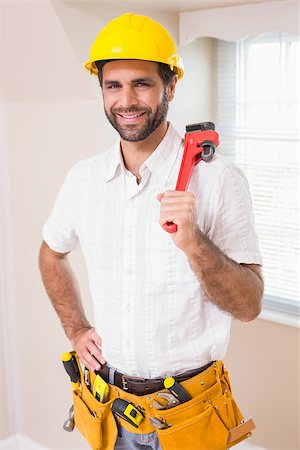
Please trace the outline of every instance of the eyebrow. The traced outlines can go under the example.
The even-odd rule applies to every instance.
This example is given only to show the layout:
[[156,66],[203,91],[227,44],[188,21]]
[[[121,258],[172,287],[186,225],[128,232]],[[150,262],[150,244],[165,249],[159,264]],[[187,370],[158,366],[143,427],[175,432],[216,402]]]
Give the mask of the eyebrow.
[[[153,78],[149,77],[142,77],[138,78],[131,80],[131,83],[134,84],[141,82],[143,82],[150,83],[150,84],[154,82]],[[104,83],[104,85],[119,84],[121,84],[120,81],[116,80],[105,80]]]
[[105,85],[116,84],[120,84],[120,82],[116,80],[105,80],[104,83]]
[[132,80],[132,83],[145,82],[149,83],[153,83],[154,82],[153,78],[149,77],[143,77],[139,78]]

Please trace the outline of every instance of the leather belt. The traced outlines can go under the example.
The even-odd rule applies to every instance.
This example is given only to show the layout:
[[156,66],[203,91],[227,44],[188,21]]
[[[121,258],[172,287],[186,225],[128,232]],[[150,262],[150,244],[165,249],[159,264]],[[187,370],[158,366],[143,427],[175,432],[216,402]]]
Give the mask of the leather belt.
[[[147,379],[136,377],[131,377],[123,374],[119,372],[115,371],[114,374],[114,380],[113,384],[118,387],[129,393],[140,396],[150,394],[160,390],[164,389],[164,378],[159,378]],[[176,375],[173,377],[176,381],[181,382],[193,377],[197,375],[205,370],[213,364],[213,362],[209,362],[209,363],[199,368],[191,370],[179,375]],[[95,373],[100,375],[108,384],[109,381],[109,371],[111,370],[108,366],[104,365],[99,371],[95,371]]]

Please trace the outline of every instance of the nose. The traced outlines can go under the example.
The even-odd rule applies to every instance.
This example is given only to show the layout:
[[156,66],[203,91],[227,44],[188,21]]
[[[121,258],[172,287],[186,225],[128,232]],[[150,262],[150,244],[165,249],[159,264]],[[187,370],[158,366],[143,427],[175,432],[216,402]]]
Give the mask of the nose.
[[119,106],[127,109],[131,107],[133,105],[137,103],[137,100],[136,95],[132,86],[123,86],[123,87],[120,94],[119,101]]

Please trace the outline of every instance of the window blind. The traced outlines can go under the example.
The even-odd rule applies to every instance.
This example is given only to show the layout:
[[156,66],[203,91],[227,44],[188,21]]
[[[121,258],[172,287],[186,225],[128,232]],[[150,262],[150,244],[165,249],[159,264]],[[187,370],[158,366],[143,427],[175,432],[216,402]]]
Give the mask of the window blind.
[[281,33],[272,33],[253,39],[244,39],[235,43],[216,41],[217,73],[216,103],[218,128],[222,137],[222,152],[234,160],[246,173],[250,186],[255,216],[256,226],[263,258],[263,270],[265,282],[264,314],[292,324],[299,324],[299,235],[298,210],[299,120],[298,104],[299,94],[299,38]]

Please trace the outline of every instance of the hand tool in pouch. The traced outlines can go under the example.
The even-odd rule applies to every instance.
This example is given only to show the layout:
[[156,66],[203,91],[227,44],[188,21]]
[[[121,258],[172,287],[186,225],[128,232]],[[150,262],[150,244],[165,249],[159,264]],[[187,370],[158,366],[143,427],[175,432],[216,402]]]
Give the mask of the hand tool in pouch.
[[74,405],[72,405],[69,411],[69,417],[65,422],[63,426],[63,429],[68,432],[72,432],[75,426],[74,417]]
[[118,398],[113,401],[113,402],[111,406],[112,412],[123,419],[128,422],[135,427],[138,428],[140,424],[144,418],[143,414],[131,403],[123,399]]
[[86,367],[84,369],[84,380],[85,384],[90,391],[91,391],[90,377],[89,373],[89,369]]
[[67,352],[62,355],[62,360],[64,367],[70,378],[71,383],[74,389],[79,389],[80,385],[80,374],[76,359],[74,353],[73,355],[69,352]]
[[167,424],[156,418],[152,417],[150,417],[149,420],[150,422],[155,428],[160,429],[165,429],[170,427],[171,426]]
[[108,398],[109,388],[108,384],[105,381],[99,374],[97,374],[94,381],[93,388],[93,394],[94,396],[99,402],[104,403],[106,402]]
[[[69,352],[67,352],[62,355],[62,361],[65,369],[70,378],[73,389],[79,389],[80,385],[80,374],[75,355]],[[63,427],[64,431],[72,432],[75,426],[74,417],[74,405],[72,405],[69,411],[69,415],[68,419],[64,422]]]
[[[215,130],[215,125],[211,122],[204,122],[200,123],[188,125],[187,124],[184,142],[184,150],[179,173],[175,190],[181,191],[185,191],[189,183],[194,166],[202,160],[208,162],[212,159],[216,149],[219,144],[220,140],[218,133]],[[166,232],[173,233],[177,231],[177,225],[172,222],[168,222],[163,225]]]
[[187,402],[187,401],[191,400],[191,397],[186,390],[182,387],[180,383],[179,383],[172,377],[166,377],[164,381],[164,385],[180,402],[181,403]]
[[[153,405],[156,409],[161,410],[169,409],[179,405],[181,403],[172,393],[168,392],[159,392],[157,395],[156,400],[154,400]],[[157,400],[163,399],[164,403],[162,404]]]

